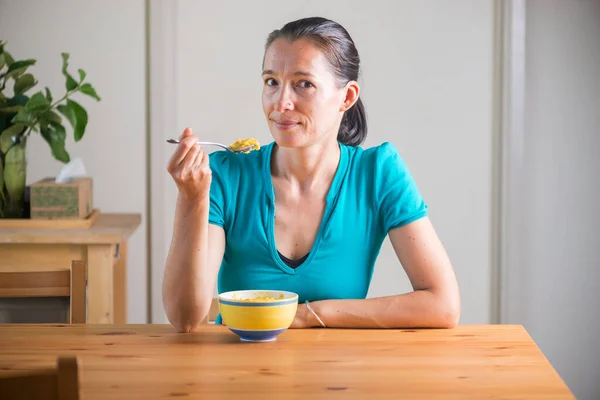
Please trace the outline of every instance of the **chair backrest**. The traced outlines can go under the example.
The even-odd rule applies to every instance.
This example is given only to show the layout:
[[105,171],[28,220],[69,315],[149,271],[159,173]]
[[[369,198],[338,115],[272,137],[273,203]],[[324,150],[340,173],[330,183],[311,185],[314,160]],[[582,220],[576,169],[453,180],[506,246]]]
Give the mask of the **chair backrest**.
[[70,285],[70,322],[73,324],[81,324],[86,323],[87,319],[87,262],[79,260],[75,260],[71,262]]
[[71,356],[67,357],[58,357],[56,368],[44,369],[0,375],[0,399],[24,400],[27,399],[50,400],[77,400],[80,398],[79,377],[79,371],[77,358]]
[[87,265],[85,261],[76,260],[71,262],[70,269],[58,269],[40,270],[17,267],[0,271],[0,297],[70,297],[70,323],[85,323],[87,311]]

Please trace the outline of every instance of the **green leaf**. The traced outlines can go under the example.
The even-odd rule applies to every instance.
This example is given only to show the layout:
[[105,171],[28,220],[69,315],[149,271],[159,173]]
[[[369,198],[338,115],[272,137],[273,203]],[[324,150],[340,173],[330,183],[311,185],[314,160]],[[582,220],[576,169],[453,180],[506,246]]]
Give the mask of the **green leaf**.
[[28,67],[35,64],[36,63],[36,59],[28,59],[26,60],[18,61],[11,64],[8,69],[5,79],[7,79],[11,77],[17,77],[26,71]]
[[55,112],[51,110],[49,110],[41,116],[46,121],[53,123],[62,124],[62,119],[60,115]]
[[6,155],[8,149],[12,146],[14,142],[13,138],[21,133],[25,130],[26,126],[22,124],[16,124],[12,125],[0,133],[0,151]]
[[14,96],[13,97],[9,102],[10,105],[18,105],[25,106],[27,103],[29,99],[29,97],[24,94],[18,94]]
[[71,91],[75,89],[78,85],[74,78],[69,74],[67,70],[68,66],[69,55],[70,54],[62,52],[61,55],[63,59],[62,70],[63,75],[66,77],[66,87],[67,91]]
[[36,82],[35,79],[32,74],[25,74],[21,76],[20,76],[15,83],[14,88],[14,92],[15,94],[19,94],[24,92],[28,90],[37,84],[37,80]]
[[99,101],[102,99],[97,95],[97,94],[95,90],[90,83],[84,83],[80,88],[80,92],[89,96]]
[[65,127],[60,123],[51,122],[50,126],[54,129],[56,137],[65,144],[67,136]]
[[49,108],[50,104],[42,92],[41,91],[36,93],[30,98],[24,108],[31,112],[42,111]]
[[0,70],[6,65],[5,56],[5,54],[3,53],[1,54],[0,55]]
[[62,70],[63,74],[67,72],[68,62],[70,56],[69,53],[62,52],[61,54],[63,61],[62,66]]
[[16,124],[20,123],[28,125],[33,122],[34,115],[30,111],[25,108],[22,108],[11,120],[12,124]]
[[80,105],[76,102],[69,99],[67,102],[67,106],[72,109],[74,113],[76,118],[76,123],[74,127],[73,125],[74,131],[74,138],[76,142],[82,139],[88,122],[88,116],[86,110]]
[[88,120],[88,116],[86,110],[80,105],[76,102],[72,100],[67,100],[66,105],[59,105],[57,108],[60,113],[68,120],[70,124],[73,128],[75,141],[79,141],[84,135]]
[[0,114],[0,132],[1,132],[5,129],[11,126],[13,124],[9,121],[13,118],[13,116],[9,115],[4,115]]
[[[5,41],[0,40],[0,56],[4,51],[4,47],[6,43]],[[1,184],[0,186],[1,188]]]
[[66,87],[67,91],[71,91],[77,88],[77,84],[78,85],[74,78],[69,74],[67,72],[66,77]]
[[45,87],[45,89],[46,97],[49,103],[52,103],[53,98],[52,97],[50,89],[47,87]]
[[[30,66],[36,64],[37,61],[34,59],[25,59],[27,60],[23,60],[17,61],[11,64],[8,71],[9,72],[13,71],[17,69]],[[4,53],[7,54],[9,53]]]
[[88,116],[86,110],[80,105],[76,102],[71,99],[67,100],[67,104],[74,112],[76,116],[77,122],[76,126],[74,128],[74,138],[76,142],[82,139],[84,135],[85,131],[88,121]]
[[10,115],[8,122],[16,123],[19,122],[26,122],[30,120],[23,119],[24,117],[31,116],[32,119],[34,115],[30,115],[29,111],[23,111],[24,106],[28,103],[29,97],[23,94],[18,94],[13,96],[8,103],[9,106],[22,106],[17,115],[21,114],[17,120],[13,120],[17,117],[14,115]]
[[56,106],[58,110],[69,122],[70,124],[74,129],[76,125],[77,127],[77,118],[73,109],[66,105],[61,105]]
[[14,63],[14,60],[12,56],[9,52],[5,51],[3,54],[5,64],[9,67]]
[[57,124],[51,124],[47,126],[41,128],[41,136],[45,139],[50,146],[53,156],[59,161],[66,163],[70,161],[70,157],[65,147],[66,135],[66,131],[63,125]]
[[40,125],[46,125],[51,123],[56,124],[62,124],[62,119],[60,115],[55,112],[51,110],[49,110],[38,116],[38,120],[40,123]]
[[78,69],[78,71],[80,78],[80,82],[84,82],[82,81],[84,80],[86,76],[86,72],[83,70],[82,69]]
[[13,114],[19,112],[23,107],[24,106],[17,105],[16,106],[12,106],[4,107],[0,108],[0,114]]
[[67,151],[66,152],[65,144],[61,142],[53,142],[51,145],[52,155],[59,161],[64,162],[62,163],[67,163],[70,161],[70,157]]

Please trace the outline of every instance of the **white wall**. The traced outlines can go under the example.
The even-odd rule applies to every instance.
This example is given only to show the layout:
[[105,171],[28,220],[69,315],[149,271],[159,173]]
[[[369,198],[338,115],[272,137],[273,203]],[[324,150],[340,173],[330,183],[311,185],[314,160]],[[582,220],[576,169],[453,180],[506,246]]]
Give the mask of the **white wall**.
[[[129,212],[142,214],[142,224],[130,240],[128,250],[128,322],[146,322],[146,172],[146,135],[145,112],[146,87],[145,76],[145,17],[143,0],[131,0],[124,2],[116,0],[85,2],[74,0],[37,1],[33,0],[0,0],[0,38],[8,42],[7,49],[17,58],[35,58],[39,62],[29,69],[39,81],[37,88],[50,87],[55,98],[64,93],[64,79],[61,73],[61,52],[70,52],[71,72],[77,77],[77,68],[83,68],[88,74],[88,78],[103,100],[99,102],[81,95],[80,102],[88,111],[89,121],[85,136],[81,142],[74,144],[70,131],[67,147],[72,159],[80,156],[94,182],[94,206],[104,212]],[[35,136],[28,141],[28,185],[46,176],[56,176],[62,164],[52,158],[49,147],[41,137]]]
[[597,208],[600,203],[600,54],[600,1],[529,0],[526,4],[526,88],[524,167],[521,179],[524,188],[522,210],[524,231],[511,232],[511,244],[520,248],[521,262],[510,266],[510,272],[518,281],[512,287],[520,286],[521,290],[512,292],[509,301],[510,312],[506,323],[522,323],[578,399],[600,399],[600,347],[598,339],[600,328],[600,271],[598,257],[600,245],[600,213]]
[[[285,3],[269,0],[236,3],[235,13],[230,2],[206,2],[178,0],[167,3],[153,0],[153,14],[166,17],[152,25],[155,48],[166,52],[160,59],[152,58],[153,78],[160,84],[152,100],[170,107],[170,112],[152,124],[153,144],[178,136],[185,126],[190,126],[204,139],[231,142],[240,137],[253,136],[263,143],[272,141],[260,105],[261,81],[260,73],[264,42],[269,32],[291,20],[306,16],[319,15],[335,19],[348,29],[355,41],[363,61],[362,93],[369,117],[370,131],[366,147],[389,141],[397,146],[410,167],[429,206],[431,218],[449,253],[458,277],[463,301],[462,323],[489,323],[491,310],[491,240],[493,53],[494,9],[492,0],[432,1],[353,1]],[[164,168],[172,149],[166,146],[153,152],[153,168],[160,167],[153,175],[153,242],[153,322],[165,322],[160,293],[164,262],[171,238],[176,190]],[[409,282],[387,240],[378,261],[369,297],[411,291]]]

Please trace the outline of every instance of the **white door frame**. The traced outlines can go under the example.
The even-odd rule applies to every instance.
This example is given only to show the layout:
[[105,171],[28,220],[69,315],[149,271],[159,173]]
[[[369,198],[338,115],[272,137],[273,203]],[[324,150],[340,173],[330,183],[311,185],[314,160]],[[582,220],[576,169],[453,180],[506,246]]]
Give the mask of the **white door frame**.
[[170,192],[173,187],[166,169],[167,152],[174,149],[165,143],[167,138],[178,135],[177,116],[177,19],[178,1],[146,0],[146,4],[149,13],[147,34],[149,38],[149,85],[148,89],[149,103],[149,155],[150,159],[149,180],[150,205],[149,222],[151,224],[150,237],[149,305],[150,323],[168,323],[162,304],[161,285],[170,239],[164,232],[170,232],[173,222],[170,213],[165,212],[168,208]]
[[522,320],[520,316],[521,297],[526,289],[525,283],[521,277],[526,266],[523,261],[524,216],[522,211],[524,181],[523,177],[525,129],[525,112],[526,14],[526,0],[497,0],[497,20],[501,21],[496,30],[497,58],[496,66],[499,70],[496,76],[496,104],[495,108],[498,152],[495,166],[497,179],[495,184],[493,233],[492,238],[494,242],[493,260],[494,272],[492,282],[496,282],[492,289],[492,303],[494,307],[492,314],[492,323],[517,323]]

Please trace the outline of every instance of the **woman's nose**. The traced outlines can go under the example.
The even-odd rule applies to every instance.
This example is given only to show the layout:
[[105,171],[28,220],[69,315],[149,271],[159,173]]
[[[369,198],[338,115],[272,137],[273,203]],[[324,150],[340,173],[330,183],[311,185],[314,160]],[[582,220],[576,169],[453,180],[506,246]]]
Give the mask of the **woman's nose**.
[[275,104],[276,111],[281,113],[287,111],[294,110],[294,105],[291,92],[288,88],[282,87],[278,92]]

